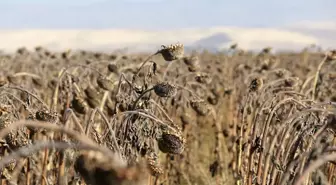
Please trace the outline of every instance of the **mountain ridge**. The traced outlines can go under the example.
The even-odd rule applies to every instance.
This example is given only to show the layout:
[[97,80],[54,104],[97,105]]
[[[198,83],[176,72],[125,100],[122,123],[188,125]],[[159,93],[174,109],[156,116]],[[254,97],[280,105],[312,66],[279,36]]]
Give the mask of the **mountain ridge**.
[[[301,27],[275,28],[256,28],[226,27],[222,26],[205,29],[190,28],[160,31],[120,29],[109,29],[99,30],[89,29],[85,30],[75,29],[59,29],[55,30],[41,29],[9,30],[0,30],[0,49],[7,52],[13,52],[19,47],[23,46],[32,49],[37,46],[45,47],[52,50],[77,49],[108,51],[121,48],[128,48],[129,51],[151,51],[159,49],[161,45],[173,44],[178,42],[183,44],[189,49],[198,48],[218,51],[228,47],[231,43],[237,43],[242,49],[251,50],[256,50],[268,46],[272,47],[276,50],[290,49],[294,51],[313,44],[325,47],[336,47],[336,30],[330,29],[327,30]],[[327,31],[328,35],[324,35]]]

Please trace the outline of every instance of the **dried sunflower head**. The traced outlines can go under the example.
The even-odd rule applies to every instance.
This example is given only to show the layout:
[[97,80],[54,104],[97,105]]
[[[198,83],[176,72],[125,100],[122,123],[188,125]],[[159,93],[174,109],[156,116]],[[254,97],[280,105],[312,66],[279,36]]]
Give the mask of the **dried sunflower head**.
[[52,89],[56,89],[55,88],[57,85],[57,80],[55,79],[51,79],[53,80],[48,81],[48,88]]
[[184,150],[185,144],[185,140],[178,131],[164,131],[161,136],[158,140],[158,146],[161,152],[162,151],[164,153],[177,154],[181,154]]
[[35,115],[36,119],[40,121],[52,122],[53,123],[57,121],[57,113],[50,113],[49,111],[45,110],[40,110],[36,112]]
[[219,96],[217,96],[211,93],[207,98],[208,102],[213,105],[217,105],[219,102]]
[[171,61],[175,60],[180,59],[183,57],[184,53],[184,45],[182,44],[177,43],[177,44],[167,46],[163,45],[162,44],[162,49],[157,52],[158,53],[160,53],[166,61]]
[[162,97],[172,97],[176,95],[177,93],[177,88],[173,85],[167,82],[163,82],[156,84],[153,88],[155,93],[159,96]]
[[[20,127],[22,128],[15,129],[10,131],[6,137],[4,139],[6,140],[0,140],[7,144],[13,149],[29,144],[28,133],[27,127]],[[0,130],[4,129],[4,128],[8,127],[16,120],[14,116],[12,111],[13,111],[11,107],[5,105],[3,106],[0,105]]]
[[330,128],[335,131],[336,131],[336,115],[328,115],[326,119],[327,119],[327,123],[329,127]]
[[238,48],[238,44],[237,43],[233,43],[235,44],[230,45],[230,49],[234,50]]
[[272,48],[273,47],[267,47],[262,49],[262,53],[263,53],[267,54],[271,52]]
[[260,78],[254,78],[251,82],[249,88],[250,92],[255,91],[257,91],[261,89],[263,85],[263,80]]
[[118,74],[118,66],[115,64],[111,63],[109,64],[108,65],[108,70],[113,73]]
[[188,70],[191,72],[195,72],[199,70],[200,68],[199,64],[199,60],[198,56],[194,55],[193,55],[189,57],[185,57],[184,56],[183,61],[188,67]]
[[29,50],[25,47],[21,47],[17,49],[16,53],[21,55],[26,54],[30,53],[29,52]]
[[199,115],[204,116],[208,115],[211,111],[211,107],[203,100],[194,100],[190,101],[190,103],[191,106]]
[[41,52],[44,48],[41,46],[37,46],[34,48],[36,52]]
[[147,155],[146,159],[147,161],[147,167],[152,176],[158,176],[162,174],[163,174],[164,171],[163,170],[156,154],[152,155]]
[[90,87],[87,87],[84,91],[84,92],[88,98],[94,98],[92,99],[98,98],[96,99],[101,99],[102,96],[96,89],[89,86]]
[[85,101],[82,97],[76,95],[72,101],[72,106],[74,109],[74,110],[80,114],[85,114],[88,110],[88,106]]
[[97,83],[99,87],[103,89],[108,91],[112,91],[114,86],[114,85],[113,81],[110,80],[101,76],[100,75],[97,79]]
[[210,84],[212,82],[212,78],[209,74],[205,73],[199,73],[195,76],[195,80],[200,83],[205,84]]
[[336,60],[336,50],[332,50],[326,53],[327,61]]

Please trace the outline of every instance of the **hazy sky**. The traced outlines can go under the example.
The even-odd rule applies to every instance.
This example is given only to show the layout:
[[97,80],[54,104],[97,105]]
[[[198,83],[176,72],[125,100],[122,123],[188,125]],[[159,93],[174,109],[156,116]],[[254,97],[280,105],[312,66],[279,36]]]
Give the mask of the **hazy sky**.
[[130,28],[147,29],[186,28],[191,27],[196,28],[200,27],[221,26],[271,27],[291,24],[302,21],[336,21],[336,0],[229,0],[121,0],[0,0],[0,29],[35,28],[57,28],[61,29],[68,28]]

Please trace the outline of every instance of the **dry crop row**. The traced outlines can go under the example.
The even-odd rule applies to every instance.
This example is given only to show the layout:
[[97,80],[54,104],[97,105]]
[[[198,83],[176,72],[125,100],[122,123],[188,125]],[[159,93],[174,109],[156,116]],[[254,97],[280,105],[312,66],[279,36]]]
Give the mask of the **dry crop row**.
[[193,52],[186,55],[182,43],[163,47],[149,56],[142,54],[103,53],[87,51],[76,51],[52,52],[42,47],[36,47],[33,52],[21,47],[13,54],[0,54],[0,152],[1,184],[62,184],[120,185],[133,184],[150,185],[169,184],[208,185],[212,184],[309,185],[335,184],[336,138],[336,61],[336,51],[325,52],[314,48],[307,48],[299,53],[289,52],[273,53],[270,47],[256,53],[243,51],[233,44],[227,51],[216,53],[206,52]]

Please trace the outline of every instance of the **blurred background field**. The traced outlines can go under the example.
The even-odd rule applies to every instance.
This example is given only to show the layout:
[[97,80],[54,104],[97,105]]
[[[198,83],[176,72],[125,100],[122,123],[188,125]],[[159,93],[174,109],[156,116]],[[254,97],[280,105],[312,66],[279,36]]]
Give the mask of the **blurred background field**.
[[116,1],[96,0],[70,1],[18,0],[8,1],[0,1],[0,14],[3,18],[0,25],[0,50],[13,51],[22,46],[32,49],[38,45],[55,50],[76,49],[85,49],[107,51],[118,49],[127,48],[131,51],[152,51],[162,44],[174,43],[178,41],[185,44],[188,49],[207,49],[215,51],[222,49],[233,43],[239,43],[242,49],[259,50],[266,46],[283,50],[299,50],[309,45],[314,44],[326,48],[335,48],[336,33],[335,13],[333,9],[335,2],[331,0],[316,1],[312,0],[305,0],[273,2],[262,0],[252,1],[215,1],[189,0],[185,1],[171,0],[122,0]]
[[0,14],[3,19],[0,25],[0,152],[1,184],[55,184],[172,185],[279,185],[324,185],[336,183],[335,156],[336,136],[336,73],[336,21],[335,2],[331,0],[317,1],[306,0],[273,2],[261,0],[254,1],[128,0],[113,1],[93,0],[72,1],[13,0],[0,2]]

